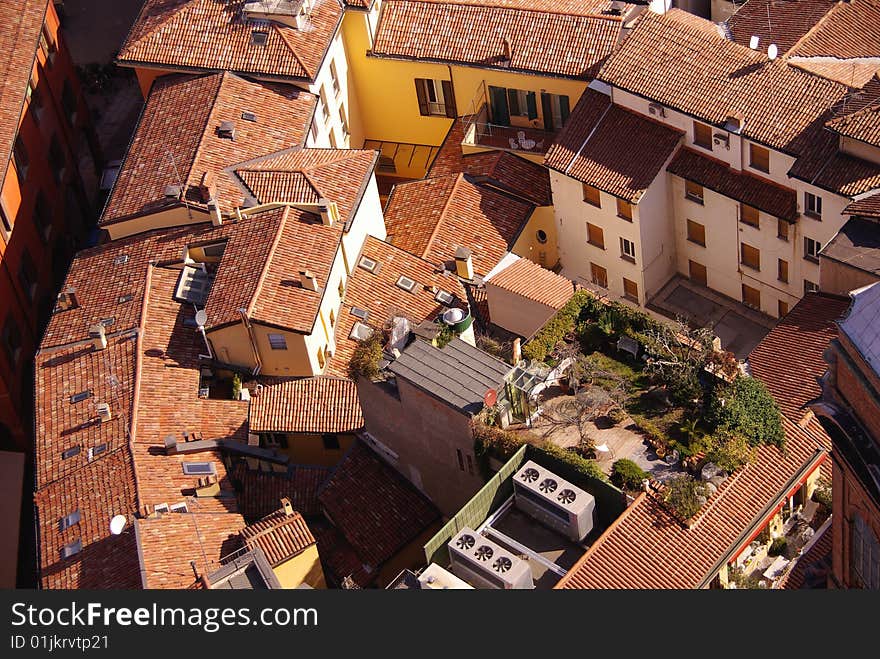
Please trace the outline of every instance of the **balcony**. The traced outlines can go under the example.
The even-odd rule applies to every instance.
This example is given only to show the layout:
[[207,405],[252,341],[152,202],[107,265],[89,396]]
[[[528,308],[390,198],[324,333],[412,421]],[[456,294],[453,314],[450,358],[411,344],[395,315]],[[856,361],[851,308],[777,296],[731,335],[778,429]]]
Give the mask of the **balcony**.
[[480,150],[484,149],[505,150],[541,160],[555,140],[556,131],[547,131],[533,127],[506,126],[490,123],[489,118],[488,106],[483,104],[477,114],[464,116],[460,119],[464,124],[464,138],[461,143],[465,147],[473,147]]

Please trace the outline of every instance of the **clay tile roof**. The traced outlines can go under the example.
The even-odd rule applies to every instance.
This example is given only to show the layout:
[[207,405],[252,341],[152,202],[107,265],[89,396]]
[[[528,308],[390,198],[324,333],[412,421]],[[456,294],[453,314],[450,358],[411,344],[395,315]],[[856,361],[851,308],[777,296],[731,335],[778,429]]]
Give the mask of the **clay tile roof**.
[[385,216],[389,242],[436,264],[453,260],[456,249],[462,245],[472,250],[474,271],[478,274],[488,273],[506,254],[534,209],[534,205],[489,186],[478,184],[466,174],[444,176],[396,185],[386,205]]
[[257,520],[277,510],[280,499],[286,497],[290,499],[294,508],[310,518],[321,514],[321,507],[317,497],[320,488],[327,480],[332,472],[331,468],[315,466],[291,465],[284,473],[258,471],[249,468],[245,461],[238,461],[233,468],[232,475],[239,488],[238,498],[241,512],[248,520]]
[[[204,176],[212,179],[221,210],[227,212],[242,204],[243,192],[235,178],[224,171],[227,167],[277,150],[303,145],[316,103],[315,95],[285,85],[247,81],[229,72],[200,76],[178,75],[162,77],[154,83],[101,219],[103,225],[129,218],[183,205],[178,199],[165,197],[166,186],[182,186],[187,205],[204,209],[206,204],[198,188]],[[218,127],[225,121],[234,121],[234,140],[219,136]],[[251,112],[256,121],[244,120],[241,114]]]
[[804,414],[806,403],[822,395],[818,380],[829,368],[822,356],[823,351],[837,335],[835,321],[843,315],[849,306],[849,300],[823,294],[811,294],[804,297],[749,354],[748,361],[752,374],[764,382],[784,413],[797,423]]
[[605,63],[597,77],[604,82],[677,109],[714,125],[722,126],[731,113],[740,113],[744,119],[743,135],[747,138],[796,156],[810,146],[830,107],[847,93],[848,87],[790,66],[782,57],[770,62],[766,55],[725,39],[713,23],[677,9],[673,9],[662,15],[647,12],[629,36]]
[[187,513],[163,513],[150,518],[136,520],[138,541],[145,589],[188,589],[197,581],[190,561],[195,561],[195,570],[202,576],[206,576],[219,569],[222,559],[241,548],[240,532],[245,528],[245,522],[239,514],[214,514],[191,511]]
[[326,433],[353,432],[363,427],[364,422],[354,382],[348,379],[328,377],[284,380],[266,384],[259,393],[250,399],[249,428],[251,432]]
[[839,150],[839,135],[827,130],[815,136],[812,149],[796,160],[787,175],[841,195],[852,197],[870,192],[880,187],[880,165],[845,153]]
[[462,173],[469,174],[476,181],[493,186],[526,200],[538,206],[547,206],[552,204],[549,174],[546,167],[534,162],[505,151],[493,151],[464,154],[461,146],[466,118],[453,123],[427,174],[427,179]]
[[833,7],[837,4],[837,0],[786,0],[782,2],[778,0],[750,0],[743,5],[727,21],[731,39],[742,46],[748,46],[752,35],[759,37],[759,49],[766,51],[767,46],[772,43],[776,44],[781,55],[790,49]]
[[804,57],[831,57],[841,59],[880,56],[877,45],[880,40],[880,0],[852,0],[848,2],[838,2],[791,51],[791,56]]
[[519,258],[512,264],[491,277],[486,282],[494,286],[559,310],[572,296],[574,289],[571,281],[524,258]]
[[566,125],[545,158],[545,165],[631,203],[637,203],[670,157],[681,139],[683,133],[613,104],[608,96],[588,89],[580,99]]
[[[264,75],[279,79],[314,80],[342,18],[343,9],[339,2],[318,2],[311,11],[308,29],[301,30],[272,21],[249,22],[244,16],[242,9],[247,0],[146,0],[117,57],[120,63],[128,66],[153,65],[163,68],[209,71],[227,70],[239,73]],[[266,43],[262,45],[252,43],[253,31],[267,31]]]
[[798,216],[796,191],[779,185],[744,172],[736,172],[725,163],[705,156],[688,147],[682,147],[666,168],[671,173],[701,185],[716,192],[784,220],[794,221]]
[[[621,35],[622,21],[620,16],[606,15],[577,15],[562,13],[567,8],[560,3],[552,11],[532,5],[525,9],[525,3],[509,3],[506,7],[407,0],[390,0],[383,5],[382,15],[372,51],[373,55],[459,63],[585,79],[593,77],[604,59],[611,53]],[[505,40],[509,47],[510,63],[505,62]]]
[[850,114],[839,117],[828,122],[828,127],[843,136],[853,138],[880,148],[880,94],[876,102]]
[[260,548],[264,553],[269,563],[274,567],[297,555],[309,547],[315,544],[315,539],[301,514],[297,512],[287,515],[283,509],[274,512],[260,520],[249,525],[242,530],[241,535],[246,546],[250,549]]
[[880,191],[853,202],[847,206],[844,210],[846,214],[880,218]]
[[32,74],[42,27],[47,9],[48,0],[0,0],[0,16],[4,16],[4,27],[0,34],[0,49],[5,55],[0,66],[0,155],[3,165],[0,172],[0,185],[2,185],[8,170],[7,164],[10,160],[26,95],[27,86]]
[[363,562],[377,568],[387,561],[439,519],[439,511],[399,473],[386,464],[361,442],[357,441],[336,468],[335,472],[319,494],[319,499],[331,521],[351,545]]
[[[452,294],[456,298],[450,306],[459,306],[466,298],[464,290],[457,277],[449,272],[438,272],[435,265],[386,242],[368,236],[360,254],[380,264],[374,273],[359,267],[354,268],[346,287],[345,300],[339,316],[336,334],[337,349],[328,367],[330,373],[343,377],[348,377],[348,367],[358,341],[351,336],[355,323],[360,322],[372,328],[381,328],[392,315],[404,315],[414,324],[426,320],[432,320],[449,308],[436,299],[438,294],[434,289]],[[396,285],[401,276],[406,276],[417,283],[412,291],[405,290]],[[364,321],[351,313],[354,308],[368,312]]]

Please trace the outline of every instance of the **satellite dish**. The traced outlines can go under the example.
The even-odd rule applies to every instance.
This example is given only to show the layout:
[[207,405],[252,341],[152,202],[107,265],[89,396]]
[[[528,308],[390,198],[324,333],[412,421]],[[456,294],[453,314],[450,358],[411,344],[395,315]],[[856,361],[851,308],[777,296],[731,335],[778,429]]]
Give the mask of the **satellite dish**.
[[110,530],[111,534],[116,535],[120,535],[125,527],[127,522],[126,516],[120,514],[113,517],[110,522]]
[[754,50],[758,48],[759,42],[759,36],[755,35],[752,35],[750,39],[749,46],[750,48]]
[[483,401],[486,407],[491,407],[495,405],[497,401],[497,390],[490,388],[485,392]]
[[465,316],[465,312],[459,308],[451,308],[444,312],[442,317],[444,321],[448,324],[454,324],[459,322],[463,320]]
[[200,327],[204,327],[208,320],[206,311],[203,309],[196,311],[195,320],[196,324]]
[[776,44],[770,44],[768,47],[768,56],[770,60],[775,60],[778,54],[778,50]]

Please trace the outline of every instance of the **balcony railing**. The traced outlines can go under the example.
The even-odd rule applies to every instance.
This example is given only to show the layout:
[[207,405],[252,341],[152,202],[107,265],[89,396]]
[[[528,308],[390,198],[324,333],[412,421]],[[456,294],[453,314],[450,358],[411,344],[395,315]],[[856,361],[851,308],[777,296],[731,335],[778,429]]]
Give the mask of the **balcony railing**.
[[547,131],[533,127],[506,126],[490,123],[487,104],[483,104],[476,114],[463,117],[459,119],[465,124],[463,144],[470,146],[499,149],[526,154],[541,155],[545,154],[556,137],[556,131]]

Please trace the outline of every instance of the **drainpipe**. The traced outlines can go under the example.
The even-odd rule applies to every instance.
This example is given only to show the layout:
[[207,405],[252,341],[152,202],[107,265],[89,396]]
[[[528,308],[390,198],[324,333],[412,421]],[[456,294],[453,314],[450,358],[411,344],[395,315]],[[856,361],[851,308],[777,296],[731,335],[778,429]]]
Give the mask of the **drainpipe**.
[[239,311],[244,326],[248,335],[252,350],[256,363],[256,365],[252,372],[253,375],[258,375],[262,368],[262,362],[260,357],[250,321],[247,316],[247,309],[241,308],[237,311]]

